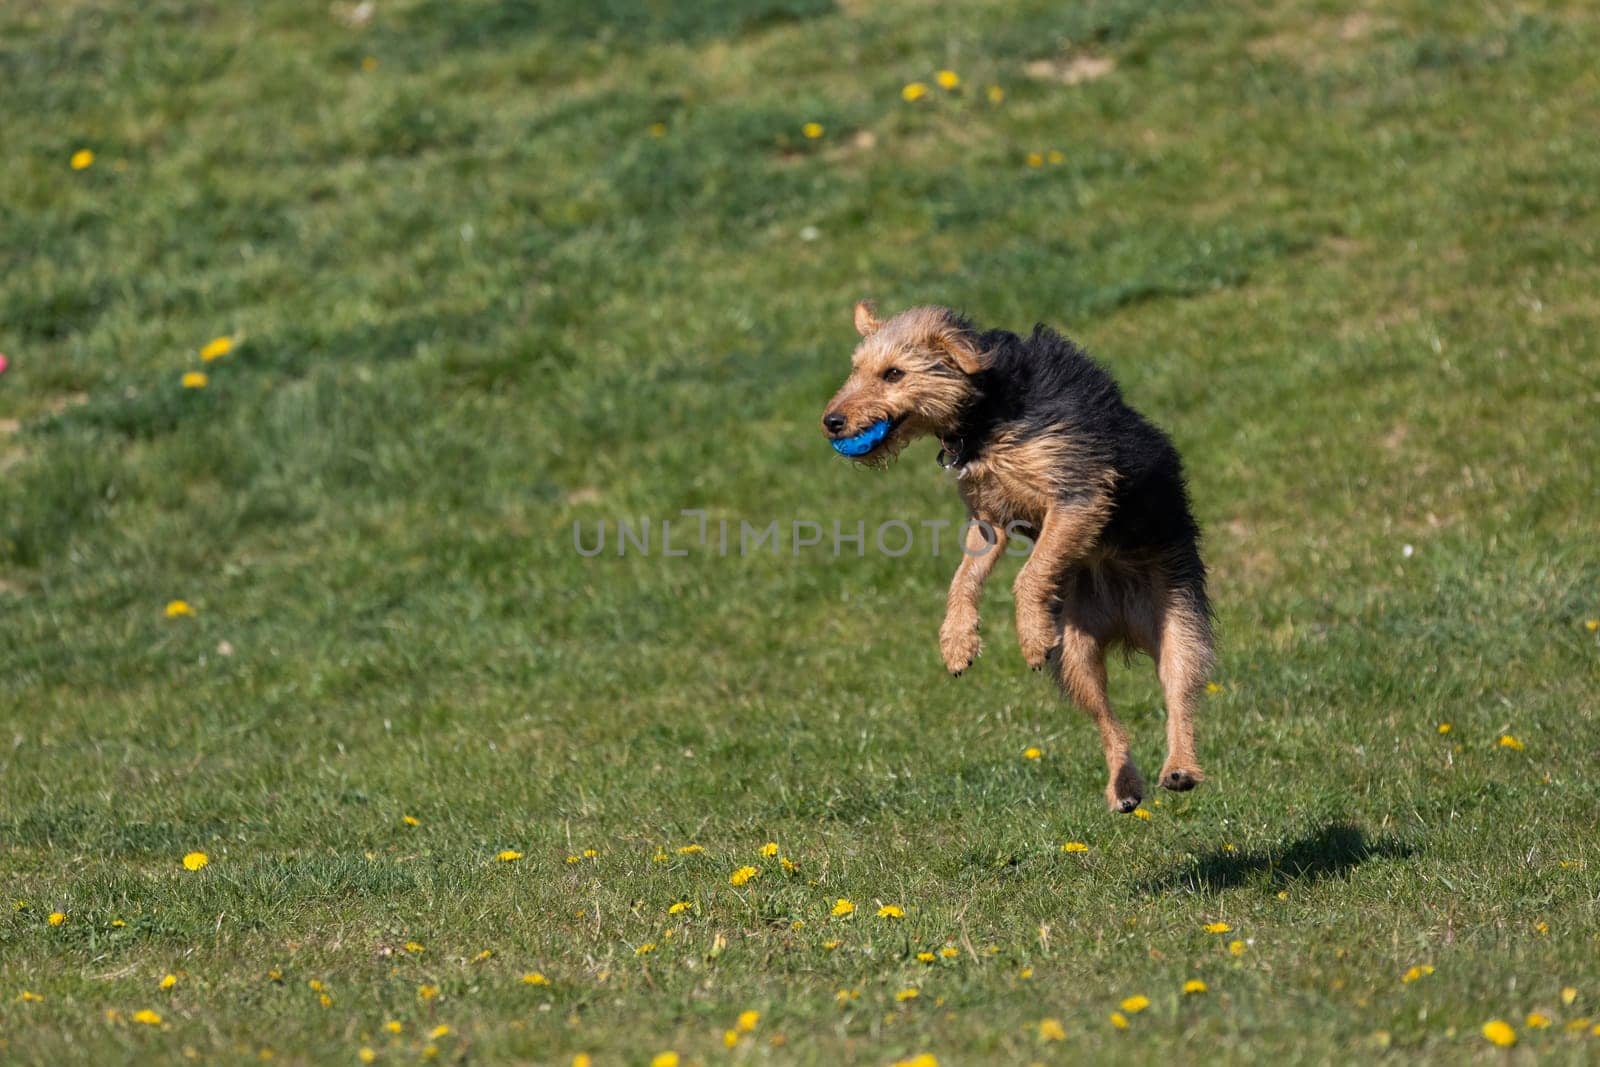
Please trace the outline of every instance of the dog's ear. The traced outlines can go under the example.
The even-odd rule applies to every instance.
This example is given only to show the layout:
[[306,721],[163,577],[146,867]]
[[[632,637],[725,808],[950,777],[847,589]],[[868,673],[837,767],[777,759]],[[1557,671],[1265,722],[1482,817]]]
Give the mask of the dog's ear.
[[864,338],[869,336],[876,332],[881,325],[875,314],[875,305],[869,300],[859,300],[854,306],[854,325],[860,335]]
[[982,354],[974,343],[970,331],[951,324],[936,331],[931,338],[932,344],[948,362],[965,374],[972,375],[982,369]]

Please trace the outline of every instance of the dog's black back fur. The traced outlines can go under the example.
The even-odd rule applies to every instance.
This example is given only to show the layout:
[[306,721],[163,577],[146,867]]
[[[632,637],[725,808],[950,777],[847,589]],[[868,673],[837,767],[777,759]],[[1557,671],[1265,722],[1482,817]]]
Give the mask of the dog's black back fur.
[[1075,467],[1071,481],[1088,489],[1112,476],[1112,511],[1100,540],[1105,547],[1121,555],[1158,560],[1175,586],[1188,592],[1202,612],[1211,613],[1205,589],[1205,568],[1198,551],[1199,527],[1192,514],[1180,455],[1168,436],[1127,404],[1112,376],[1072,341],[1040,323],[1028,339],[1006,330],[974,331],[974,343],[985,356],[983,369],[971,377],[977,392],[947,444],[959,451],[963,460],[975,459],[1000,426],[1018,426],[1026,436],[1066,432],[1072,436]]

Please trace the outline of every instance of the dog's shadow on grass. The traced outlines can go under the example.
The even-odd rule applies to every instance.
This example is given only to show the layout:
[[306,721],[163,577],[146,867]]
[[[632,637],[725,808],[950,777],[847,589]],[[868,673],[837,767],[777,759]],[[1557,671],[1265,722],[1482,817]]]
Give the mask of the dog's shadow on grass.
[[1323,825],[1282,846],[1263,850],[1229,851],[1225,846],[1203,855],[1194,864],[1139,886],[1146,894],[1176,891],[1214,893],[1261,881],[1277,887],[1332,878],[1347,878],[1354,869],[1372,859],[1404,859],[1417,853],[1417,847],[1390,836],[1371,841],[1362,828],[1348,821],[1335,821]]

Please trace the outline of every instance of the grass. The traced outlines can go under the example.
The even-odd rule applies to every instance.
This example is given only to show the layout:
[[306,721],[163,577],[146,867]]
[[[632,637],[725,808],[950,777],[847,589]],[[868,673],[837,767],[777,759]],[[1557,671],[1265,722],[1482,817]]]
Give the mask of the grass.
[[[1600,769],[1596,762],[1600,364],[1600,144],[1599,18],[1585,6],[972,0],[953,6],[784,0],[688,4],[408,0],[351,26],[352,5],[24,2],[0,8],[0,352],[0,712],[0,950],[0,1057],[10,1062],[214,1060],[413,1060],[638,1063],[673,1049],[688,1063],[1092,1062],[1504,1059],[1478,1029],[1498,1017],[1519,1033],[1513,1060],[1588,1063],[1600,1039],[1573,1021],[1600,1014]],[[842,552],[579,556],[572,527],[705,509],[714,522],[956,520],[957,501],[923,445],[883,475],[832,460],[814,422],[846,366],[853,299],[956,304],[990,324],[1056,323],[1096,352],[1187,453],[1221,616],[1220,687],[1203,708],[1204,790],[1149,799],[1149,821],[1107,816],[1093,730],[1019,661],[1003,564],[987,600],[987,656],[958,682],[943,674],[934,640],[953,555]],[[1161,711],[1148,663],[1113,677],[1145,768],[1160,765]],[[198,390],[178,384],[213,336],[239,339]],[[899,90],[945,67],[963,83],[908,104]],[[1121,1031],[1108,1018],[1131,995],[1151,1000]],[[723,1035],[747,1009],[761,1019],[729,1052]]]

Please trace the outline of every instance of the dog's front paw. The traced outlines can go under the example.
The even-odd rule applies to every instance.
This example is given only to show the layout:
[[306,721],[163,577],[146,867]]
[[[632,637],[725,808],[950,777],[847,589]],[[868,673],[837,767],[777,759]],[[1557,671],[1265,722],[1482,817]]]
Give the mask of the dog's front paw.
[[1024,660],[1030,668],[1037,671],[1043,668],[1049,653],[1056,643],[1056,633],[1050,624],[1048,615],[1018,615],[1017,624],[1018,638]]
[[968,621],[954,621],[947,619],[940,632],[940,648],[945,665],[951,674],[958,677],[971,666],[981,651],[981,641],[976,620]]

